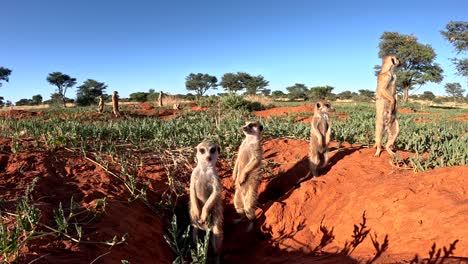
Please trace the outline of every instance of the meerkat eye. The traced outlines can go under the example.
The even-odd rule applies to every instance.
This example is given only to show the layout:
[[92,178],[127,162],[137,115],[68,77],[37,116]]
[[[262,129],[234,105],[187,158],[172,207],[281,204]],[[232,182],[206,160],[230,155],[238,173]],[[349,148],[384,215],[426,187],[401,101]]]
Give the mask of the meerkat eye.
[[316,107],[317,105],[317,108],[319,108],[321,107],[320,103],[317,103]]
[[331,106],[329,104],[325,104],[325,107],[329,108]]
[[260,125],[259,128],[260,131],[263,131],[263,125]]
[[205,149],[204,148],[200,148],[199,151],[202,155],[203,154],[205,153]]
[[216,152],[216,148],[215,147],[211,147],[213,148],[210,148],[210,153],[213,154]]
[[253,128],[254,126],[255,125],[251,123],[249,124],[248,125],[249,128]]

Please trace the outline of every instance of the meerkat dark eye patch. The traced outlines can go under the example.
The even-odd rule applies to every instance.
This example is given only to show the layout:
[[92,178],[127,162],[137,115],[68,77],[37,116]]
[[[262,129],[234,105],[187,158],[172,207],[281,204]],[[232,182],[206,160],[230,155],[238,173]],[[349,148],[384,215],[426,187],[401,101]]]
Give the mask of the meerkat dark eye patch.
[[216,152],[216,148],[215,147],[211,147],[213,148],[210,148],[210,153],[213,154]]
[[255,125],[253,123],[249,123],[248,126],[249,128],[253,128]]
[[322,104],[318,103],[316,104],[317,108],[320,108],[322,106],[320,105]]
[[325,104],[325,107],[329,108],[331,106],[329,104]]
[[199,151],[202,155],[203,154],[205,153],[205,149],[204,148],[200,148]]
[[263,125],[260,125],[259,128],[260,131],[263,131]]

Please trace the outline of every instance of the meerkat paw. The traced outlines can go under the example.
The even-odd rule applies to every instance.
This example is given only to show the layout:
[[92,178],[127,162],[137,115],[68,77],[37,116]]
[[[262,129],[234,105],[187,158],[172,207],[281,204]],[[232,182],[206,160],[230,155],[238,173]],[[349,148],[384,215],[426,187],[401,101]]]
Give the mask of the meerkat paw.
[[379,148],[377,148],[376,153],[375,151],[374,157],[379,157],[381,153],[381,149]]

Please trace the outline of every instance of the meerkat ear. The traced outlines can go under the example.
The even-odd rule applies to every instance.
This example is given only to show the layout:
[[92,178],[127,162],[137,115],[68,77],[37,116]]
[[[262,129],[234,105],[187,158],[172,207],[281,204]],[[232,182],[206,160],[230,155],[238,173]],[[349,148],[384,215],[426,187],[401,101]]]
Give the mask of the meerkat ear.
[[398,64],[397,63],[394,57],[391,58],[393,65],[394,65]]
[[217,151],[219,155],[220,153],[220,148],[221,147],[217,146]]

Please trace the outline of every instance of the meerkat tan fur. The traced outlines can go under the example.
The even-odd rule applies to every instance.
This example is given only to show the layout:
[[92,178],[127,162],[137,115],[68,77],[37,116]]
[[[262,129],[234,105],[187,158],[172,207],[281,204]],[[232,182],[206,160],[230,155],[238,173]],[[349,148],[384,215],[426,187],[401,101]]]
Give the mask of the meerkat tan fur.
[[261,179],[261,174],[260,176],[262,157],[263,153],[261,144],[263,127],[259,122],[253,121],[249,121],[241,128],[246,137],[241,144],[235,164],[233,172],[233,178],[235,186],[234,205],[236,210],[242,217],[246,216],[251,221],[255,220],[256,217],[255,212],[259,186]]
[[178,103],[174,103],[173,105],[173,109],[176,110],[180,110],[181,108],[180,109],[180,104]]
[[330,141],[331,129],[331,121],[329,117],[329,112],[334,112],[335,110],[328,101],[324,100],[319,100],[315,105],[314,110],[314,114],[311,121],[310,141],[309,154],[309,159],[310,169],[313,176],[318,176],[318,168],[322,168],[326,166],[328,162],[328,145]]
[[211,227],[213,234],[212,241],[214,251],[219,258],[221,252],[223,240],[223,208],[221,192],[222,190],[218,174],[217,173],[216,164],[220,150],[216,144],[205,141],[199,144],[196,149],[197,165],[191,174],[190,187],[190,213],[191,223],[193,227],[193,237],[195,241],[198,239],[198,231],[203,230],[207,231]]
[[379,73],[376,94],[376,117],[375,140],[375,146],[377,149],[375,153],[376,158],[380,155],[382,149],[381,142],[386,131],[388,135],[387,143],[385,148],[388,153],[393,156],[394,152],[391,150],[399,132],[399,124],[396,119],[397,111],[396,102],[397,100],[395,82],[396,84],[396,76],[394,72],[395,68],[401,63],[396,56],[390,55],[384,57],[383,60],[380,75]]
[[101,96],[99,96],[98,112],[101,113],[103,113],[104,109],[104,102],[102,94]]
[[164,95],[162,91],[160,91],[158,98],[158,106],[161,107],[163,106],[163,97]]
[[114,91],[112,96],[112,100],[113,112],[116,117],[120,117],[121,115],[119,109],[119,99],[118,92],[116,91]]

